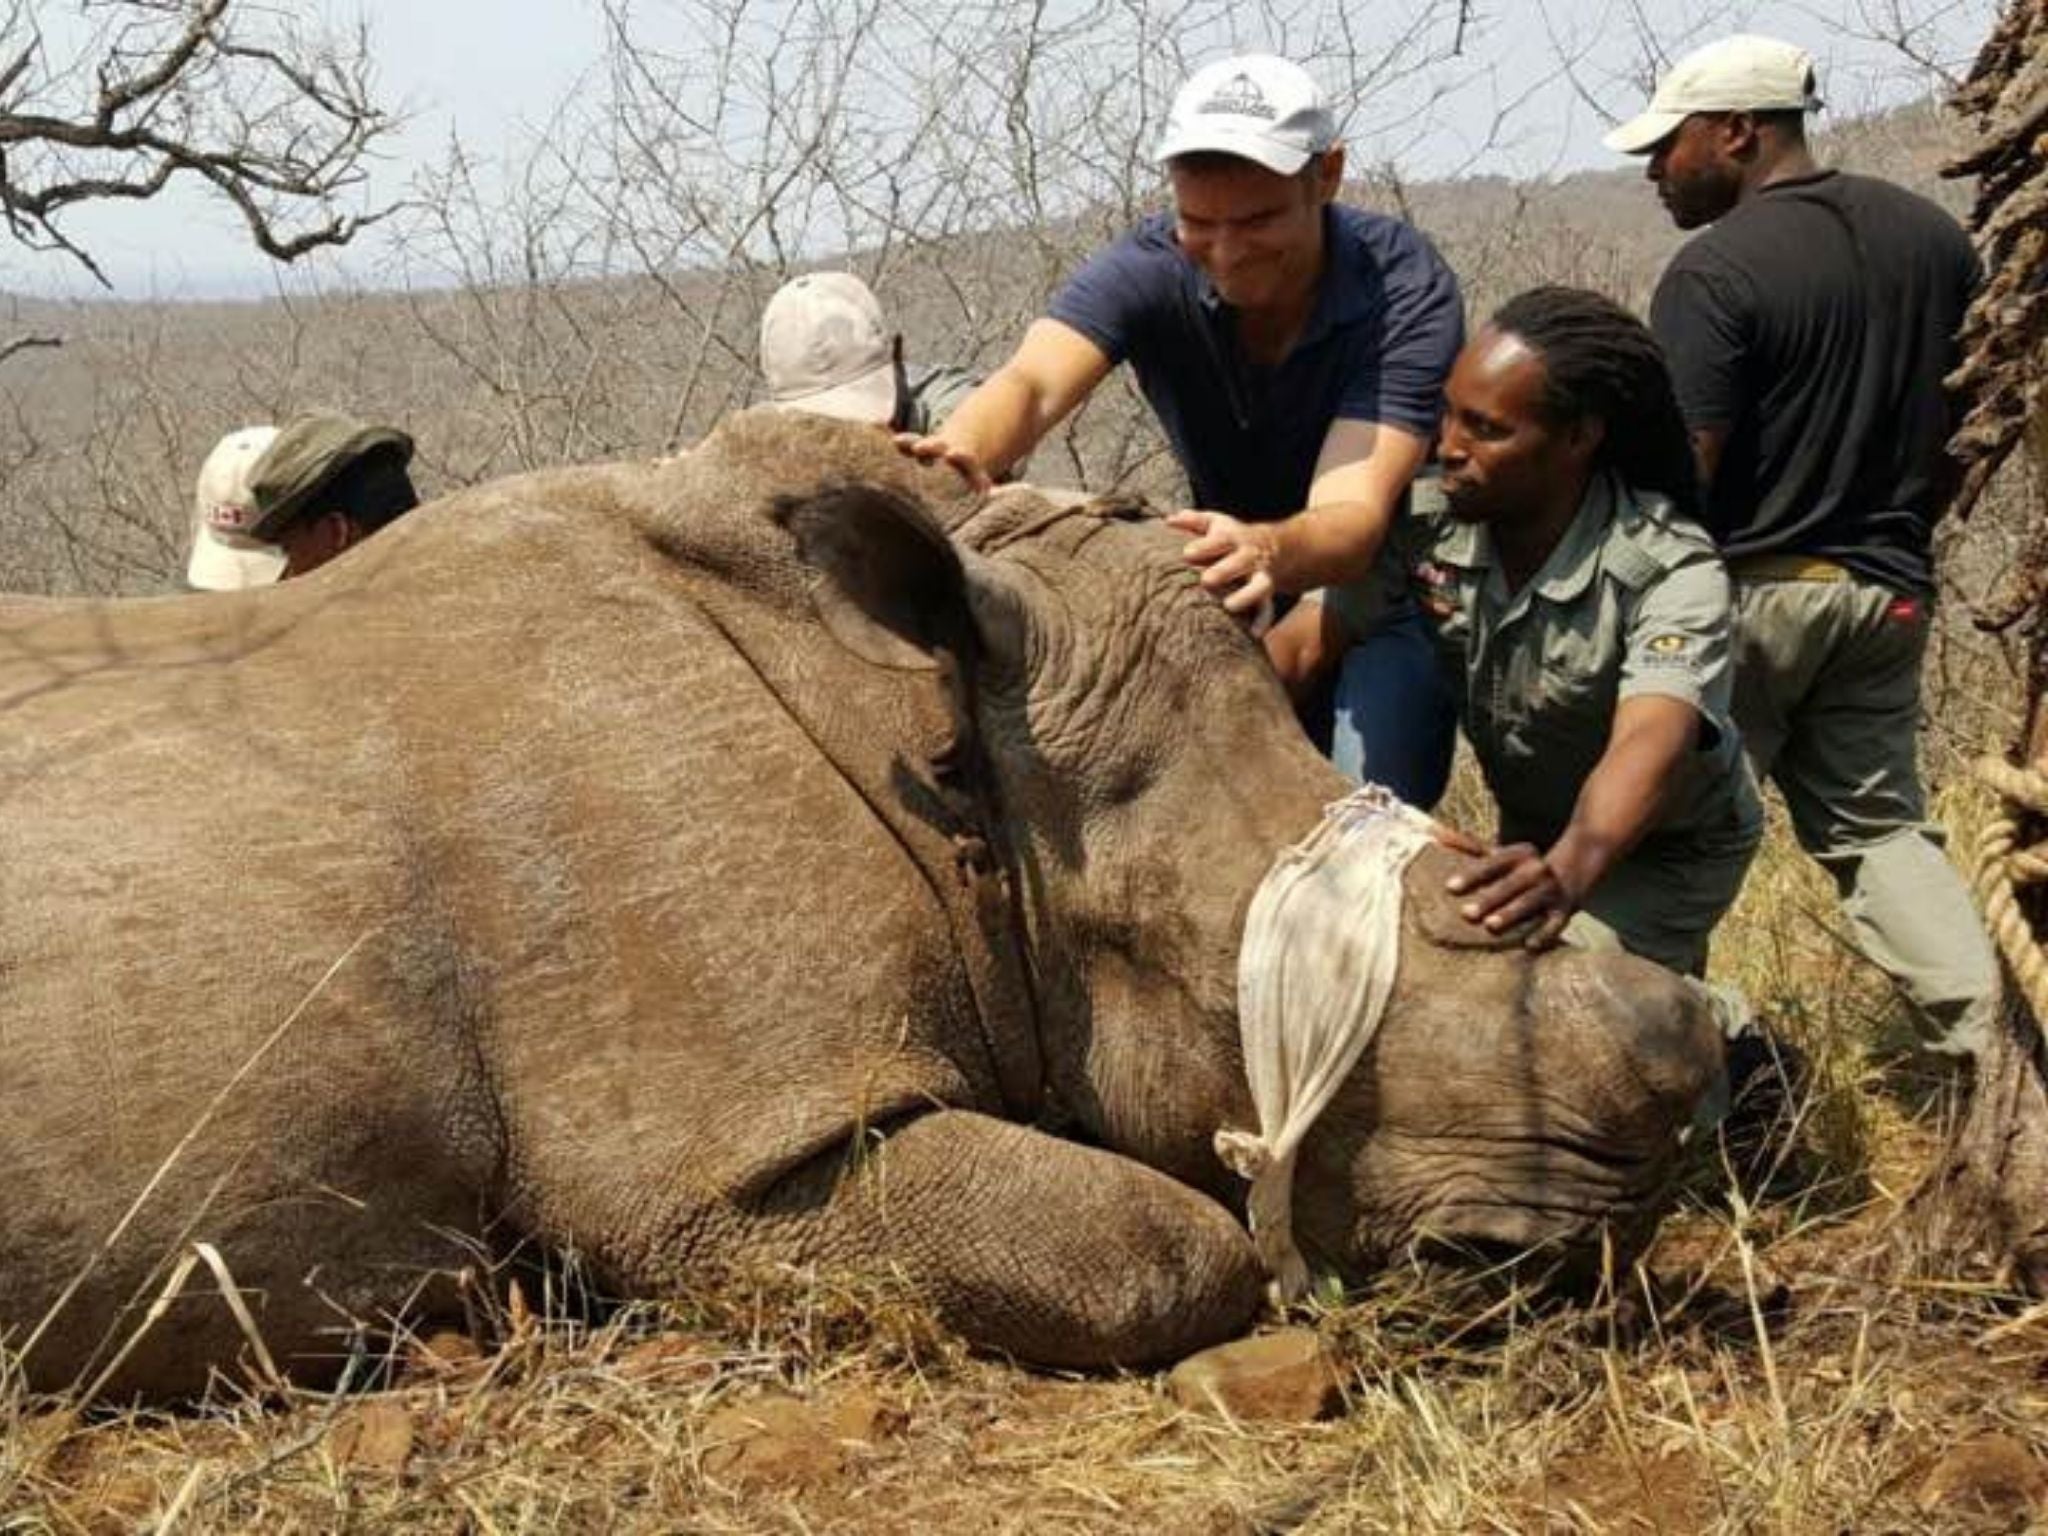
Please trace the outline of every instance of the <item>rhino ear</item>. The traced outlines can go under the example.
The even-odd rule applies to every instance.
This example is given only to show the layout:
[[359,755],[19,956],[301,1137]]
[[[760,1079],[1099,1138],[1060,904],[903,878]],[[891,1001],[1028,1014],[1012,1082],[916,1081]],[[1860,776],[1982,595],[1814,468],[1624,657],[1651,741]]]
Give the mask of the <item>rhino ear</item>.
[[799,559],[816,574],[813,597],[821,622],[840,644],[873,664],[899,669],[932,670],[943,655],[966,661],[977,645],[963,561],[946,534],[915,500],[898,491],[866,482],[826,484],[809,494],[776,498],[771,507],[772,519],[792,535]]

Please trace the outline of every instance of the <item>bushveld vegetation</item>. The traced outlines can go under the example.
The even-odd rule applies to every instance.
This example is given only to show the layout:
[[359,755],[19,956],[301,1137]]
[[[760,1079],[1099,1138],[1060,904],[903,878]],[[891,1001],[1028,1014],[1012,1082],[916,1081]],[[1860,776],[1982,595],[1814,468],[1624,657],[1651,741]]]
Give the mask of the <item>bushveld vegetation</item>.
[[[967,1356],[888,1286],[791,1273],[574,1322],[549,1303],[573,1279],[556,1266],[473,1278],[473,1327],[351,1363],[344,1393],[315,1395],[266,1383],[253,1329],[249,1375],[183,1415],[88,1413],[0,1381],[0,1529],[787,1530],[1603,1531],[2024,1529],[2048,1510],[2048,1316],[1970,1252],[1926,1264],[1904,1236],[1910,1196],[1939,1154],[1954,1085],[1912,1060],[1899,1004],[1845,941],[1830,890],[1778,824],[1716,949],[1716,974],[1741,985],[1799,1062],[1763,1077],[1733,1132],[1698,1146],[1678,1211],[1651,1252],[1585,1305],[1546,1304],[1507,1279],[1410,1270],[1302,1311],[1342,1364],[1344,1412],[1323,1424],[1248,1424],[1178,1406],[1155,1378],[1065,1380]],[[195,466],[222,430],[321,402],[404,423],[420,438],[423,480],[440,489],[541,465],[672,451],[750,394],[753,322],[772,287],[823,249],[847,250],[902,320],[913,358],[993,363],[1065,267],[1157,194],[1139,147],[1182,61],[1245,27],[1280,46],[1347,65],[1355,92],[1432,64],[1454,72],[1456,7],[1424,8],[1368,49],[1319,6],[1234,23],[1201,7],[1101,9],[1056,26],[1045,7],[967,6],[907,65],[903,13],[882,4],[790,6],[775,39],[738,0],[686,0],[682,26],[722,47],[666,53],[615,3],[602,103],[564,114],[521,174],[501,184],[455,150],[408,212],[396,286],[287,288],[263,304],[13,306],[18,333],[64,337],[0,367],[0,583],[20,591],[145,594],[174,586]],[[1630,171],[1531,183],[1466,178],[1409,184],[1384,166],[1358,165],[1351,196],[1404,212],[1439,240],[1477,312],[1536,280],[1582,282],[1640,303],[1675,238]],[[1979,631],[2028,541],[2041,491],[2014,465],[1945,548],[1942,626],[1928,681],[1926,757],[1941,819],[1964,848],[1995,807],[1963,768],[2021,725],[2026,682],[2017,638]],[[1176,493],[1170,467],[1135,400],[1112,392],[1038,456],[1034,478]],[[1964,203],[1935,173],[1968,136],[1930,103],[1837,127],[1824,154]],[[1102,57],[1144,59],[1135,89],[1107,90]],[[1488,822],[1469,773],[1449,809],[1469,826]]]

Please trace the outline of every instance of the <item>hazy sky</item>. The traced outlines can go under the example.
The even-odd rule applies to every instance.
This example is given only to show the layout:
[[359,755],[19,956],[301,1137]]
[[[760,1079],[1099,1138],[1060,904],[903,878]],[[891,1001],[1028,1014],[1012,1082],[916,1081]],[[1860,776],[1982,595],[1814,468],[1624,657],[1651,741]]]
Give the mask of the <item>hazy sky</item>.
[[[359,16],[370,28],[382,99],[410,119],[374,169],[372,198],[402,197],[416,171],[437,160],[454,132],[480,157],[516,153],[570,92],[596,87],[602,37],[597,0],[285,0],[341,23]],[[1487,73],[1476,86],[1468,66],[1459,93],[1443,105],[1445,132],[1353,146],[1354,157],[1397,156],[1412,175],[1443,174],[1448,168],[1526,176],[1618,163],[1597,145],[1602,120],[1568,83],[1553,78],[1556,36],[1589,55],[1580,76],[1613,111],[1636,105],[1625,79],[1637,56],[1625,20],[1633,9],[1648,12],[1668,37],[1698,24],[1702,0],[1478,0],[1477,40]],[[1908,64],[1897,49],[1852,36],[1891,30],[1900,16],[1921,24],[1907,42],[1953,68],[1965,62],[1989,27],[1997,0],[1796,0],[1792,3],[1723,4],[1715,32],[1743,28],[1791,38],[1817,53],[1831,107],[1852,112],[1927,92],[1935,77]],[[69,227],[102,259],[123,298],[262,294],[275,286],[275,269],[249,249],[238,219],[220,204],[190,195],[78,216]],[[0,286],[18,291],[85,293],[97,291],[61,260],[34,257],[0,242]],[[388,246],[366,239],[344,259],[357,280],[384,283],[395,276]],[[1474,161],[1467,147],[1506,103],[1515,104],[1515,132]],[[81,0],[34,0],[43,20],[76,10]],[[682,54],[698,43],[672,26],[660,41]],[[659,30],[662,0],[639,0],[635,10]],[[1248,0],[1232,14],[1256,13]]]
[[[539,123],[598,59],[601,41],[598,6],[585,0],[280,0],[343,24],[360,17],[369,27],[380,101],[407,119],[372,170],[372,195],[377,201],[402,196],[416,169],[438,158],[452,131],[483,153],[498,154],[518,144],[526,124]],[[93,209],[68,223],[106,267],[120,297],[260,293],[270,287],[272,264],[250,249],[240,217],[216,200],[189,195],[145,206]],[[97,291],[66,262],[0,249],[0,286],[30,290]],[[80,0],[31,0],[47,13],[75,10]]]

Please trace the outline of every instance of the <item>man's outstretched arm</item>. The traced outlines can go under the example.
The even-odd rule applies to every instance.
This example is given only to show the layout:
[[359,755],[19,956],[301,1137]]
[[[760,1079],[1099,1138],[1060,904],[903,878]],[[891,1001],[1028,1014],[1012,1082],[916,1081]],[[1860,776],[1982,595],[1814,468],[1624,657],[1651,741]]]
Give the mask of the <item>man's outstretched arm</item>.
[[1234,613],[1251,614],[1276,593],[1297,593],[1358,580],[1369,573],[1391,529],[1406,490],[1428,457],[1430,440],[1406,429],[1368,421],[1340,420],[1332,425],[1324,444],[1305,509],[1277,522],[1252,525],[1218,512],[1192,509],[1169,518],[1170,525],[1194,536],[1184,551],[1185,559],[1203,568],[1201,582]]
[[951,463],[974,484],[983,487],[1014,469],[1056,425],[1083,401],[1110,371],[1113,362],[1090,338],[1062,322],[1042,317],[1030,326],[1012,357],[975,390],[928,436],[902,435],[896,440],[905,451],[921,459]]
[[1460,914],[1498,934],[1527,921],[1534,924],[1525,941],[1529,948],[1542,948],[1559,940],[1569,919],[1610,870],[1626,856],[1656,823],[1687,756],[1698,747],[1702,719],[1694,706],[1680,698],[1645,693],[1623,698],[1617,707],[1607,748],[1580,790],[1569,824],[1548,850],[1520,843],[1497,850],[1451,880],[1449,890],[1466,898]]

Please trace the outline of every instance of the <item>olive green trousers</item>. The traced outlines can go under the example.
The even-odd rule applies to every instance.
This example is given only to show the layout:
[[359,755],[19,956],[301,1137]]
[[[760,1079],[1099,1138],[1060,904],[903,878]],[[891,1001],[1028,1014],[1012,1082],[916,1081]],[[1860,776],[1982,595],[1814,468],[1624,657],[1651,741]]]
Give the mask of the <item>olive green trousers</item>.
[[1746,575],[1739,561],[1734,569],[1737,630],[1733,713],[1757,778],[1775,783],[1785,798],[1797,841],[1834,879],[1853,938],[1866,956],[1892,977],[1915,1010],[1926,1048],[1964,1056],[1980,1052],[1994,1027],[1998,977],[1995,958],[1963,879],[1944,852],[1941,830],[1928,823],[1917,752],[1922,667],[1932,615],[1930,605],[1812,561],[1818,580]]
[[1696,978],[1704,975],[1711,935],[1738,895],[1762,834],[1761,817],[1734,819],[1725,828],[1703,829],[1667,844],[1649,838],[1609,871],[1567,924],[1564,941],[1595,950],[1625,950]]

